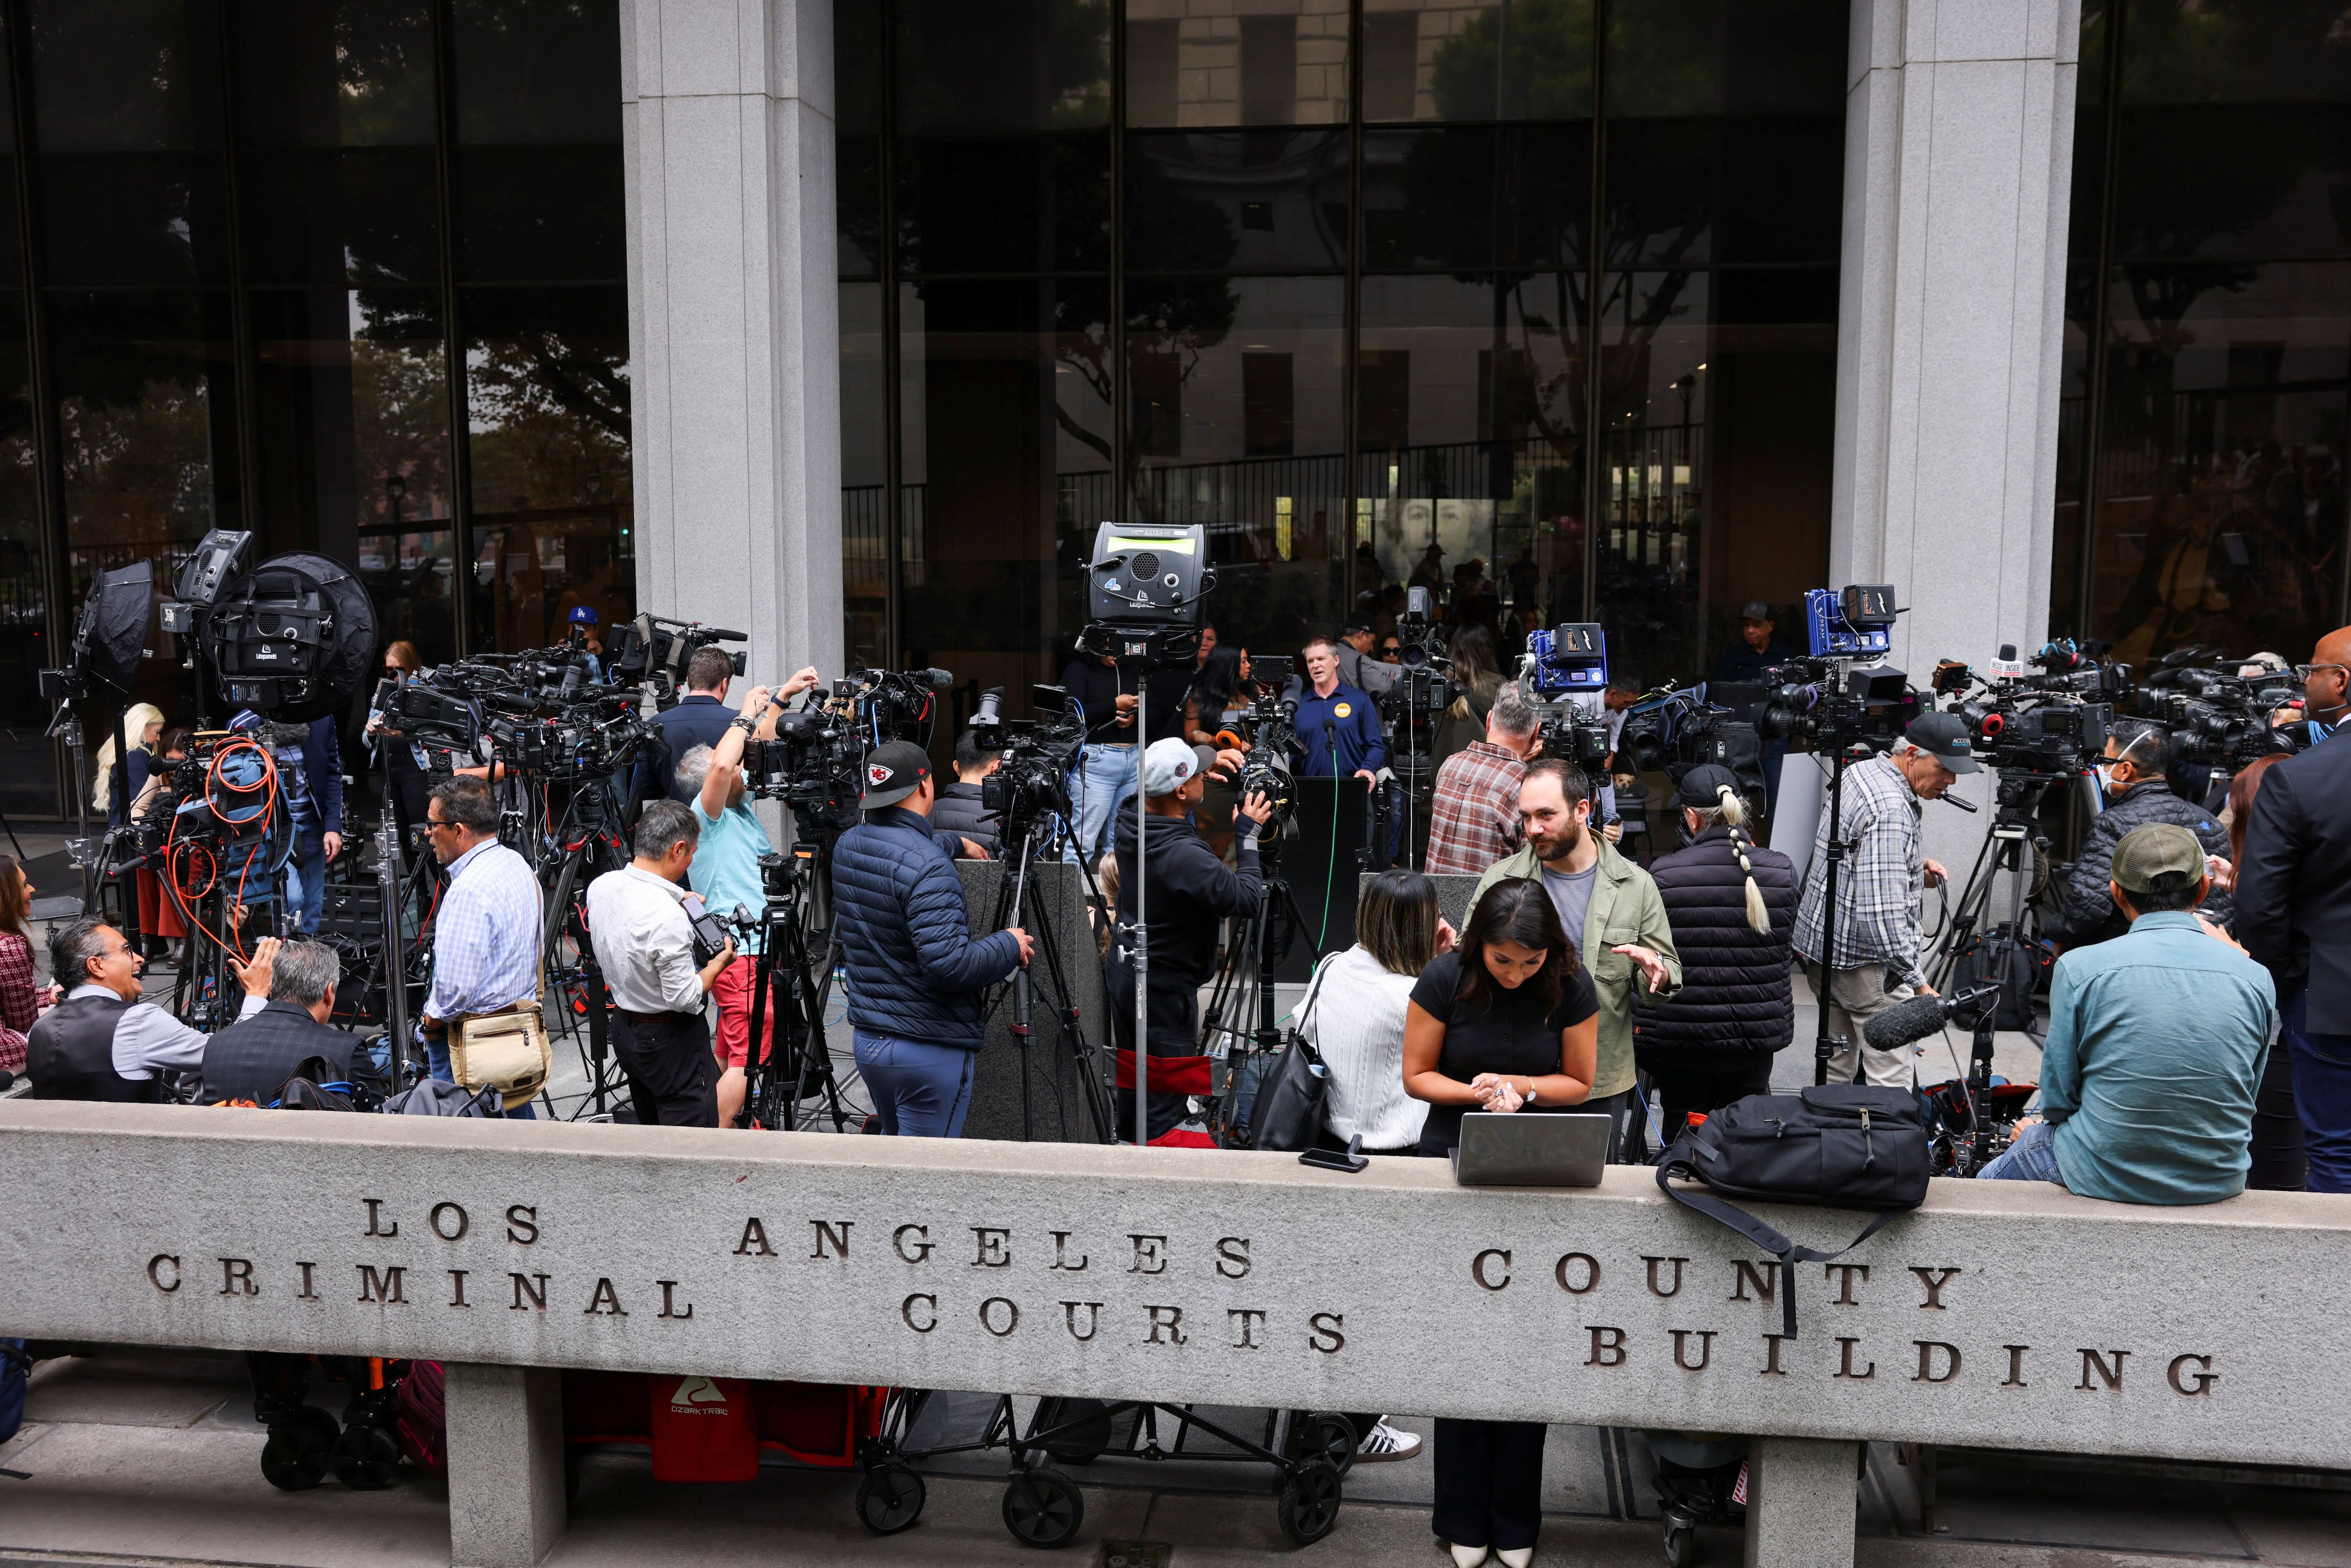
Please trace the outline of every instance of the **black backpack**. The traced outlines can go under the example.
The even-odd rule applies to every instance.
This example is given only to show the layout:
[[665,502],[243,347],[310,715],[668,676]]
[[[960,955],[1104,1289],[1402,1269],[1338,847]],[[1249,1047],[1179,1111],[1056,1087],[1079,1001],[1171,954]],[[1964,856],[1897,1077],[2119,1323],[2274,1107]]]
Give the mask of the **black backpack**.
[[[1928,1143],[1917,1096],[1906,1090],[1854,1084],[1808,1087],[1796,1095],[1746,1096],[1684,1132],[1656,1166],[1656,1183],[1670,1198],[1747,1237],[1781,1263],[1785,1335],[1796,1336],[1794,1263],[1830,1260],[1852,1249],[1885,1226],[1896,1213],[1917,1207],[1926,1197],[1928,1176]],[[1715,1193],[1758,1201],[1804,1204],[1880,1211],[1849,1244],[1833,1253],[1799,1246],[1774,1228],[1715,1196],[1676,1188],[1668,1179],[1677,1176],[1702,1182]]]
[[[2006,924],[1969,942],[1958,954],[1949,990],[1954,995],[1983,983],[1997,984],[2000,991],[1992,1026],[2001,1030],[2029,1031],[2035,1022],[2032,998],[2036,989],[2045,983],[2049,960],[2046,948],[2029,939],[2011,936]],[[1994,941],[2003,944],[1995,956]]]

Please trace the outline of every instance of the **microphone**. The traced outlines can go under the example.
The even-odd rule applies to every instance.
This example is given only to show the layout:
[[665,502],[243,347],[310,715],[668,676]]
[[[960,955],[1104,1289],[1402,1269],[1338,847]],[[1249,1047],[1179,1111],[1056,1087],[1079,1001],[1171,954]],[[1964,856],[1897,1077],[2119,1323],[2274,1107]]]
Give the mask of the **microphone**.
[[1940,1031],[1948,1022],[1959,1018],[1971,1026],[1977,1020],[1970,1016],[1997,999],[1999,986],[1989,984],[1973,987],[1950,997],[1919,996],[1905,1000],[1870,1018],[1863,1026],[1864,1039],[1871,1048],[1882,1051],[1896,1050]]
[[955,678],[952,673],[944,669],[932,667],[914,673],[926,679],[931,690],[939,693],[950,691],[954,687]]
[[698,628],[706,641],[746,642],[751,640],[747,632],[705,626]]

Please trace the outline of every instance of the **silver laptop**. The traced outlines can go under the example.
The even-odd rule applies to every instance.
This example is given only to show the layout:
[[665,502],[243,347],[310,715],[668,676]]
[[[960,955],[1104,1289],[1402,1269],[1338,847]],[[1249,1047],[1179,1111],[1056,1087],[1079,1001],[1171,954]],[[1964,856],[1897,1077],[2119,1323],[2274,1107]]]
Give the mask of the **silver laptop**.
[[1596,1186],[1605,1167],[1613,1117],[1600,1113],[1471,1113],[1462,1116],[1459,1141],[1452,1155],[1458,1184],[1531,1186]]

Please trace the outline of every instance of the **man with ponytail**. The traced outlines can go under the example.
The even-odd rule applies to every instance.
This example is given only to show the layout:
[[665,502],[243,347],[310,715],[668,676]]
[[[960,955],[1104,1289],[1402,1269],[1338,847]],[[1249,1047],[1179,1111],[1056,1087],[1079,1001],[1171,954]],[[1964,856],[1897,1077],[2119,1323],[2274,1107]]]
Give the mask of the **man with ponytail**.
[[1769,1092],[1773,1054],[1790,1043],[1794,1033],[1790,950],[1799,890],[1790,857],[1752,841],[1749,803],[1729,769],[1709,764],[1689,769],[1677,789],[1687,847],[1656,861],[1650,869],[1664,904],[1683,967],[1681,990],[1635,1010],[1633,1019],[1635,1061],[1650,1079],[1660,1106],[1663,1140],[1669,1145],[1691,1113],[1706,1114],[1747,1095]]

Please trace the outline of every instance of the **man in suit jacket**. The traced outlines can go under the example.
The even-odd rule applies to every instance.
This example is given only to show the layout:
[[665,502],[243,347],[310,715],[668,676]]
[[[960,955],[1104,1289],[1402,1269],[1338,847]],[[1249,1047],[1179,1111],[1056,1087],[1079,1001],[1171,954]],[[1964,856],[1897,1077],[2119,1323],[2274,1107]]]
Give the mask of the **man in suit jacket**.
[[323,1057],[329,1064],[328,1082],[348,1081],[356,1037],[328,1026],[340,974],[340,956],[328,945],[295,940],[279,947],[266,1007],[210,1037],[202,1057],[203,1103],[246,1100],[265,1107],[276,1101],[284,1083],[311,1057]]
[[[2282,1046],[2292,1052],[2295,1102],[2304,1126],[2310,1190],[2351,1193],[2351,740],[2335,735],[2267,771],[2254,800],[2235,878],[2236,931],[2251,955],[2269,967],[2277,981]],[[2351,653],[2351,627],[2320,642],[2319,660],[2336,659],[2329,673],[2339,682]],[[2307,677],[2314,694],[2321,684],[2315,673]]]

